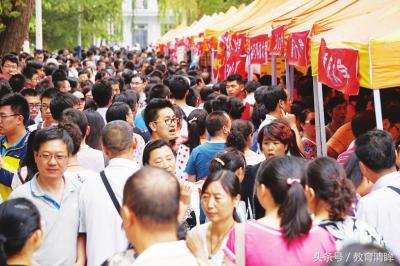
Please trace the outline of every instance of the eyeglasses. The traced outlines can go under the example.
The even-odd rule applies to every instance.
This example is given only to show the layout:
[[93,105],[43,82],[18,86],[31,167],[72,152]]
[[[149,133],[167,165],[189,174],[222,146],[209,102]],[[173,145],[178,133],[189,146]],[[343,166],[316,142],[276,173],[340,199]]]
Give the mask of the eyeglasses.
[[40,108],[42,111],[46,111],[49,107],[49,105],[43,104],[41,104]]
[[63,162],[67,157],[68,159],[68,156],[63,154],[55,154],[47,153],[44,153],[37,155],[44,160],[48,162],[54,157],[56,161],[60,163],[61,162]]
[[0,120],[3,120],[8,117],[17,116],[21,114],[6,114],[2,113],[1,115],[0,113]]
[[42,105],[39,103],[33,104],[35,103],[30,103],[28,104],[30,109],[35,108],[40,109]]
[[170,126],[174,124],[177,124],[180,120],[181,119],[174,117],[176,118],[166,118],[165,120],[159,121],[152,121],[156,123],[163,122],[168,126]]
[[130,84],[135,85],[139,85],[144,83],[142,82],[131,82]]
[[15,64],[6,64],[2,66],[4,67],[3,68],[13,69],[17,69],[19,67]]
[[306,124],[315,125],[315,119],[312,119],[308,121],[305,121]]
[[80,102],[83,103],[85,102],[85,98],[83,97],[84,98],[79,98]]

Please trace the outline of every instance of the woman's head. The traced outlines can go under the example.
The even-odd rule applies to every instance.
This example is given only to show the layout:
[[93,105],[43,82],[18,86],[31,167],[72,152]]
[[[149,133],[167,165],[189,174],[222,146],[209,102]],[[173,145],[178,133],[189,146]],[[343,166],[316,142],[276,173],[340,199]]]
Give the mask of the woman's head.
[[353,153],[344,165],[344,167],[346,174],[347,178],[351,181],[357,193],[361,196],[363,196],[369,193],[373,185],[373,183],[366,178],[362,173],[359,164],[359,160],[356,154],[354,153]]
[[84,111],[84,113],[88,121],[88,124],[90,128],[90,131],[85,140],[86,140],[87,145],[94,149],[102,150],[101,145],[101,137],[102,131],[105,125],[104,120],[98,112],[90,109]]
[[206,215],[211,222],[221,222],[231,218],[238,222],[239,219],[235,211],[236,206],[240,200],[240,183],[238,178],[233,171],[226,170],[221,170],[210,173],[203,185],[201,195],[201,203]]
[[210,173],[225,169],[225,170],[229,170],[235,173],[239,179],[240,183],[243,179],[245,174],[246,161],[245,160],[244,154],[240,151],[234,148],[225,148],[225,149],[217,153],[214,159],[211,160],[209,164],[209,171]]
[[257,173],[257,196],[261,204],[267,211],[273,206],[278,207],[278,214],[280,218],[280,225],[286,239],[290,241],[297,237],[308,233],[312,224],[311,218],[308,212],[307,201],[305,196],[303,187],[301,182],[304,178],[304,160],[298,157],[286,156],[276,156],[268,160],[263,162],[260,167]]
[[227,138],[226,145],[229,147],[233,147],[243,152],[254,143],[252,143],[253,138],[254,128],[253,124],[249,121],[238,119],[232,122],[231,130]]
[[41,220],[39,211],[32,202],[24,198],[15,198],[17,199],[12,199],[5,202],[0,205],[0,265],[6,265],[7,258],[15,255],[22,251],[24,247],[30,248],[33,251],[39,247],[42,239]]
[[306,178],[304,183],[306,186],[306,193],[309,203],[310,209],[314,211],[321,206],[324,206],[329,212],[329,220],[338,220],[350,214],[355,195],[354,189],[350,181],[346,178],[346,173],[341,165],[334,159],[327,157],[322,157],[316,159],[308,164],[306,168]]
[[145,147],[143,151],[143,165],[147,165],[154,166],[162,168],[171,173],[175,175],[176,171],[176,165],[175,154],[173,150],[170,145],[166,142],[162,140],[155,140],[149,142]]
[[300,113],[300,121],[304,136],[312,140],[315,140],[316,136],[315,119],[315,113],[307,109]]
[[200,139],[200,137],[204,135],[206,132],[206,127],[205,123],[208,112],[203,109],[196,109],[191,112],[187,118],[188,128],[188,140],[186,143],[189,147],[191,152],[195,147],[196,147],[201,144]]
[[263,127],[259,132],[257,141],[261,148],[267,160],[275,156],[279,156],[287,154],[290,150],[291,155],[301,156],[301,154],[296,143],[296,138],[294,133],[291,129],[288,123],[285,119],[276,119],[269,124]]

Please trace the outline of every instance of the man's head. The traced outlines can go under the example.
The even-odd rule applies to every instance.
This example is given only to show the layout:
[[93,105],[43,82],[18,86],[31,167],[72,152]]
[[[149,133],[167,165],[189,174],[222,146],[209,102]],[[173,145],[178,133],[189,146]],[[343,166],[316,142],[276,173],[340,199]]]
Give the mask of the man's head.
[[38,170],[40,178],[51,180],[57,179],[62,177],[67,167],[68,160],[74,148],[72,139],[69,135],[64,129],[57,127],[51,127],[47,129],[42,129],[37,132],[35,137],[33,146],[34,152],[34,156],[35,160]]
[[263,91],[263,103],[268,111],[269,112],[277,111],[290,112],[291,107],[288,95],[286,90],[283,88],[279,86],[269,86],[267,90]]
[[48,88],[50,89],[46,89],[42,94],[40,99],[41,103],[41,107],[40,112],[41,112],[41,116],[44,122],[48,125],[49,125],[54,122],[50,109],[50,105],[51,101],[55,95],[59,93],[59,92],[57,89],[53,88]]
[[36,87],[40,80],[39,74],[37,70],[37,69],[28,66],[24,68],[22,74],[26,77],[27,81],[27,87],[32,88]]
[[345,122],[347,107],[347,103],[343,96],[342,95],[338,95],[338,96],[333,97],[328,101],[327,105],[327,109],[328,113],[331,117],[332,121],[340,125],[341,125]]
[[149,90],[147,96],[146,94],[146,99],[147,103],[154,99],[169,99],[171,92],[170,94],[170,89],[166,86],[162,84],[154,84]]
[[147,79],[144,75],[138,74],[133,74],[131,78],[130,85],[131,89],[132,89],[138,92],[139,93],[143,93],[144,91],[144,89],[147,84]]
[[206,127],[207,131],[210,135],[212,137],[218,136],[218,135],[227,137],[230,131],[231,127],[231,121],[228,114],[222,111],[214,111],[207,115],[206,122]]
[[177,129],[178,119],[175,114],[172,103],[168,100],[164,99],[153,99],[146,107],[143,115],[145,123],[151,134],[153,139],[161,139],[167,142],[176,139],[177,135]]
[[104,81],[98,81],[93,85],[92,89],[92,93],[93,99],[98,107],[101,108],[107,107],[111,104],[112,94],[112,88],[110,84],[108,82]]
[[238,74],[234,74],[229,76],[228,76],[226,80],[226,89],[228,96],[237,97],[241,99],[244,98],[245,94],[244,89],[244,85],[243,78]]
[[52,80],[55,88],[62,92],[68,92],[72,89],[68,80],[66,71],[65,71],[61,69],[57,69],[59,70],[55,70],[52,74]]
[[393,139],[396,140],[400,135],[400,114],[399,112],[400,108],[400,104],[396,98],[396,101],[386,102],[382,104],[382,112],[383,124],[383,128],[391,134]]
[[44,62],[45,57],[44,52],[44,51],[40,49],[36,49],[38,50],[35,50],[34,55],[34,60],[41,62]]
[[39,113],[41,106],[40,96],[38,94],[35,89],[26,89],[21,92],[21,93],[24,97],[28,103],[30,112],[30,117],[33,119],[35,119]]
[[169,82],[169,87],[173,98],[176,99],[180,100],[184,99],[187,95],[189,91],[190,86],[190,82],[188,78],[183,76],[173,76],[171,80]]
[[80,103],[80,100],[75,96],[69,93],[65,92],[58,92],[52,99],[50,103],[50,111],[52,116],[54,120],[59,121],[61,118],[62,113],[65,109],[78,107]]
[[23,96],[19,94],[13,93],[7,95],[1,99],[0,104],[0,135],[8,136],[14,134],[20,130],[25,129],[25,124],[29,117],[29,106],[27,102]]
[[18,67],[19,63],[17,56],[16,56],[12,54],[7,54],[5,55],[4,55],[1,61],[1,69],[2,75],[5,80],[9,80],[11,76],[15,75],[18,71]]
[[148,232],[155,235],[169,233],[176,236],[177,220],[179,207],[180,193],[180,187],[176,177],[161,168],[146,166],[131,176],[127,181],[124,188],[123,199],[123,205],[121,211],[123,221],[123,225],[128,238],[133,245],[137,245],[143,241],[142,232]]
[[375,177],[380,173],[392,169],[396,170],[395,167],[396,156],[395,152],[395,148],[392,137],[387,131],[381,130],[371,130],[357,138],[355,143],[356,147],[356,154],[360,161],[360,168],[363,174],[371,181],[375,183],[379,177]]
[[131,126],[127,122],[118,120],[107,123],[108,124],[103,128],[102,135],[102,144],[103,150],[105,154],[110,159],[124,155],[128,153],[132,153],[133,149],[133,130]]

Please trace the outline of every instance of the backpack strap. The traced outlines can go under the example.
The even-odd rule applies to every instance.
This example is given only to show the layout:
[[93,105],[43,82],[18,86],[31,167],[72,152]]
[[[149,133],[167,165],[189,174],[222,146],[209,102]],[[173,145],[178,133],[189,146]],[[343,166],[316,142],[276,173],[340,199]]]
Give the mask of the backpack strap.
[[392,186],[389,186],[387,187],[398,193],[399,195],[400,193],[400,189],[396,187]]
[[115,207],[115,208],[119,215],[120,215],[120,210],[121,208],[119,203],[107,179],[104,171],[101,171],[100,174],[101,178],[108,193]]

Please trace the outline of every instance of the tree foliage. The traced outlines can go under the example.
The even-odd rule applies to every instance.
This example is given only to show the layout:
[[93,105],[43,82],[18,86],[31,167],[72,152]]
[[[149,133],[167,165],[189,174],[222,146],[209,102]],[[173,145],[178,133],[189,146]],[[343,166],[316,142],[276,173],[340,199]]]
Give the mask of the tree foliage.
[[[90,47],[93,43],[95,39],[108,40],[119,40],[122,34],[122,12],[121,8],[122,0],[70,0],[66,1],[54,0],[42,0],[42,17],[43,39],[43,44],[45,48],[51,51],[62,48],[69,47],[76,47],[78,40],[78,30],[81,29],[82,43],[82,47]],[[31,40],[35,40],[35,22],[33,17],[31,24]],[[109,31],[112,23],[113,25],[113,33]],[[80,27],[78,27],[78,17],[80,17]]]
[[171,10],[175,16],[175,23],[179,24],[183,22],[189,25],[195,21],[199,19],[204,15],[211,15],[216,12],[224,12],[228,10],[231,6],[237,6],[243,3],[248,4],[254,0],[158,0],[159,8],[159,12],[161,19],[164,19],[168,14]]

